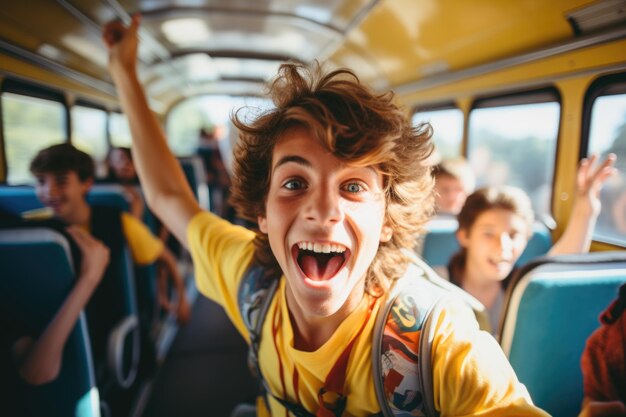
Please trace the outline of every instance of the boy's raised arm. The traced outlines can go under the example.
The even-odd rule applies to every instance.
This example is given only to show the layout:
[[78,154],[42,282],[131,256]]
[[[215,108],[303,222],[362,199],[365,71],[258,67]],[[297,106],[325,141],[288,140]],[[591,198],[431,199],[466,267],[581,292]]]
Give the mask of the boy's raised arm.
[[116,86],[121,105],[128,119],[133,140],[132,153],[142,185],[145,191],[147,204],[174,234],[182,244],[186,246],[186,228],[192,217],[201,210],[186,180],[180,165],[168,147],[165,135],[157,119],[150,109],[143,89],[138,79],[136,68],[138,40],[137,34],[140,21],[140,15],[134,15],[130,26],[126,27],[118,21],[108,23],[103,30],[103,39],[109,50],[109,71]]

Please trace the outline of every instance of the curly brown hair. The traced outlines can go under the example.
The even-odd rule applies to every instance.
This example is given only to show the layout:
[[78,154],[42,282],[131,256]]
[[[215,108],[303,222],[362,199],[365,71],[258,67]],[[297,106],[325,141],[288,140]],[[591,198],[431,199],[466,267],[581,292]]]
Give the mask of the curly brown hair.
[[[240,130],[240,139],[235,149],[234,169],[231,202],[242,218],[256,222],[259,216],[264,216],[266,199],[269,189],[273,149],[282,134],[291,127],[302,126],[309,130],[316,139],[338,159],[355,166],[375,166],[383,175],[386,206],[386,223],[394,230],[391,240],[381,244],[366,276],[366,290],[373,294],[382,294],[405,270],[410,260],[407,251],[413,251],[418,236],[433,210],[433,181],[430,167],[422,162],[432,153],[431,128],[428,124],[412,126],[403,110],[393,103],[394,93],[375,94],[363,85],[352,71],[340,68],[325,75],[318,63],[312,71],[299,64],[283,64],[270,87],[270,95],[275,106],[249,123],[242,119],[240,109],[232,115],[233,124]],[[267,268],[278,272],[279,266],[271,251],[268,237],[257,229],[255,259]]]

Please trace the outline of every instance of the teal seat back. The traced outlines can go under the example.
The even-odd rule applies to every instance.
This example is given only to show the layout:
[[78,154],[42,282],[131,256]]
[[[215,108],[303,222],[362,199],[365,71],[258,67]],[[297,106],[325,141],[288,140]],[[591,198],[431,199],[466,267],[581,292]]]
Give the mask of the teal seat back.
[[533,225],[533,233],[527,244],[525,249],[518,260],[516,264],[518,267],[527,263],[533,259],[547,254],[553,245],[551,231],[545,224],[537,221]]
[[[120,279],[116,286],[116,298],[110,302],[120,303],[125,317],[138,317],[138,305],[136,289],[134,266],[130,252],[126,246],[119,253],[119,259],[116,263],[119,269],[113,273]],[[34,187],[28,186],[0,186],[0,209],[11,214],[18,216],[24,211],[38,209],[43,207],[36,196]],[[111,207],[128,212],[129,204],[123,187],[118,184],[95,184],[87,195],[88,204]],[[129,350],[129,370],[137,367],[139,338],[132,335]],[[145,292],[150,306],[154,305],[155,292],[153,279],[141,279],[140,284],[144,285],[138,290]],[[96,358],[95,365],[97,369],[101,369],[108,364],[100,363]],[[103,398],[107,396],[107,390],[101,387],[100,394]],[[154,269],[146,269],[144,275],[154,273]],[[129,375],[134,374],[134,370],[129,372]],[[99,372],[98,380],[103,372]],[[97,381],[101,386],[103,381]],[[146,322],[146,326],[151,324]]]
[[[427,231],[420,246],[421,256],[431,267],[436,267],[447,266],[451,257],[460,249],[456,236],[458,225],[456,218],[449,216],[436,216],[428,222],[426,227]],[[517,262],[518,266],[526,263],[532,259],[546,254],[552,246],[552,241],[550,229],[541,222],[535,222],[533,226],[533,234],[530,238],[526,248]]]
[[421,256],[429,266],[436,267],[447,266],[452,255],[458,251],[460,247],[456,237],[456,233],[458,226],[456,218],[449,216],[436,216],[428,222],[426,226],[427,232],[424,236],[421,246]]
[[619,286],[626,281],[626,251],[614,252],[605,252],[541,258],[521,268],[513,279],[508,289],[505,303],[500,342],[521,382],[525,384],[535,404],[542,408],[555,417],[575,416],[579,413],[583,396],[582,376],[580,360],[587,339],[592,332],[600,326],[599,316],[617,296]]
[[[34,187],[28,186],[6,186],[0,186],[0,209],[8,213],[18,216],[25,211],[43,208],[35,193]],[[93,205],[101,205],[118,208],[123,211],[129,211],[129,203],[125,196],[123,189],[120,185],[112,184],[95,184],[87,195],[87,201]]]
[[[0,303],[2,310],[20,323],[38,333],[44,329],[58,310],[75,283],[75,275],[67,239],[58,232],[47,228],[16,228],[0,230],[0,263],[2,270],[0,277]],[[31,386],[21,380],[16,382],[24,390],[36,415],[47,416],[64,416],[95,417],[100,415],[98,391],[96,387],[89,338],[85,317],[82,312],[68,339],[64,349],[62,366],[58,378],[52,382],[38,387]]]

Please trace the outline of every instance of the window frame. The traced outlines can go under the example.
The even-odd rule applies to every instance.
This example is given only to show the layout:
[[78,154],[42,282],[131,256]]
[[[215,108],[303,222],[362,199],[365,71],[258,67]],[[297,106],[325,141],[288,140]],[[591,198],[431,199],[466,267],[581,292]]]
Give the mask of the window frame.
[[469,161],[469,153],[471,142],[470,131],[471,133],[471,116],[473,111],[477,109],[482,109],[530,104],[555,103],[559,106],[559,116],[556,134],[555,152],[553,156],[553,166],[552,179],[550,187],[552,193],[549,198],[549,213],[534,213],[538,217],[546,218],[548,222],[553,218],[554,212],[554,192],[556,184],[556,177],[558,162],[558,157],[561,147],[562,112],[563,106],[562,95],[559,89],[554,85],[550,84],[529,89],[511,91],[503,93],[478,96],[473,99],[466,116],[466,127],[465,149],[466,157]]
[[67,96],[60,90],[35,83],[27,82],[12,77],[8,77],[0,80],[0,145],[2,148],[1,156],[2,160],[2,184],[7,184],[8,174],[8,163],[6,151],[6,134],[4,122],[4,110],[2,106],[2,94],[7,93],[60,103],[62,106],[65,119],[63,126],[64,130],[65,142],[71,141],[71,119],[70,108],[68,104]]
[[596,99],[602,96],[608,96],[613,95],[626,94],[626,72],[613,74],[600,77],[590,84],[585,95],[583,103],[581,134],[581,140],[579,156],[579,161],[588,155],[589,146],[592,110]]
[[451,110],[457,110],[461,112],[462,118],[461,133],[458,156],[467,158],[467,128],[468,114],[465,113],[462,108],[452,101],[444,101],[446,102],[441,102],[423,105],[417,105],[412,107],[410,116],[411,124],[414,117],[417,113]]
[[[114,145],[111,132],[111,127],[112,119],[114,114],[126,119],[128,124],[128,118],[124,112],[121,109],[117,108],[115,109],[107,109],[107,113],[106,134],[108,146],[108,151],[110,151],[113,147],[117,147],[119,145]],[[130,135],[130,125],[128,125],[129,131]],[[132,140],[131,143],[132,145]]]
[[[107,155],[111,148],[110,131],[110,123],[109,119],[112,112],[104,106],[92,102],[81,98],[78,98],[69,108],[69,114],[71,118],[72,109],[75,107],[83,107],[91,109],[103,111],[106,115],[105,124],[105,130],[104,132],[106,144],[106,151]],[[69,143],[73,143],[73,120],[70,120],[69,133]]]
[[[591,125],[593,107],[597,99],[601,97],[626,94],[626,72],[621,72],[612,74],[601,76],[594,80],[588,87],[584,97],[582,113],[581,140],[578,158],[578,162],[587,156],[589,152]],[[619,248],[624,248],[625,243],[612,239],[598,239],[594,232],[594,236],[592,236],[592,241],[601,243]]]

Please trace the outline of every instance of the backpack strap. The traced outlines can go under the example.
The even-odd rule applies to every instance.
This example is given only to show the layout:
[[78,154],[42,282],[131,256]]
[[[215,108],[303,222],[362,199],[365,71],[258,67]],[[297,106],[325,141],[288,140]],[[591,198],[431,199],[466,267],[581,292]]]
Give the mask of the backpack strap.
[[437,306],[443,301],[446,290],[425,278],[426,273],[417,263],[409,264],[406,274],[397,281],[384,302],[378,315],[375,325],[372,353],[375,390],[383,415],[387,417],[400,416],[425,416],[434,417],[438,415],[434,407],[431,355],[431,348],[437,316],[441,309]]
[[238,303],[239,309],[250,338],[250,344],[248,352],[248,365],[253,375],[257,378],[262,379],[258,359],[258,353],[261,339],[262,327],[270,305],[278,286],[280,280],[268,273],[266,269],[256,263],[252,263],[246,271],[238,289]]
[[[377,416],[392,417],[423,416],[438,417],[434,405],[431,354],[437,318],[450,300],[448,294],[457,294],[472,306],[481,307],[480,303],[472,298],[466,298],[460,289],[441,278],[420,259],[415,257],[403,277],[398,280],[384,301],[375,323],[372,352],[375,391],[382,411]],[[280,282],[259,265],[253,263],[245,273],[238,290],[238,305],[250,338],[248,364],[253,374],[260,379],[264,390],[258,359],[262,327],[270,305]]]

